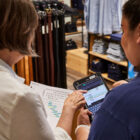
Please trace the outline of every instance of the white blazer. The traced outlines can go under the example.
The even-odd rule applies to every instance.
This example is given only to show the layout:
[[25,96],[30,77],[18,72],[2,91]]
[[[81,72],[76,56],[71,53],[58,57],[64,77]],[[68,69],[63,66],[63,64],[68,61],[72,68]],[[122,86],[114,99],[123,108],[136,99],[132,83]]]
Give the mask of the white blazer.
[[71,140],[70,136],[68,135],[66,131],[61,128],[57,127],[52,131],[48,123],[47,118],[47,114],[43,105],[42,100],[39,94],[34,93],[30,87],[26,85],[23,84],[19,78],[5,62],[0,59],[0,140]]

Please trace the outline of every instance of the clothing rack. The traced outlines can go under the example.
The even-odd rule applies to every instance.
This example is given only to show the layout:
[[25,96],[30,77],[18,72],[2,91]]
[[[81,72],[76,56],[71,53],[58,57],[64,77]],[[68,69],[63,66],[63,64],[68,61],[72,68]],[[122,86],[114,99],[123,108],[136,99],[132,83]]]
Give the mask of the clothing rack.
[[[35,1],[33,2],[38,13],[39,17],[39,23],[38,27],[36,31],[35,48],[36,51],[39,56],[40,57],[30,58],[27,62],[27,57],[20,61],[16,66],[15,70],[18,74],[19,75],[25,78],[26,82],[24,83],[29,84],[31,80],[44,84],[58,87],[65,88],[67,87],[66,82],[66,62],[65,55],[66,57],[65,46],[65,37],[64,22],[64,18],[65,10],[63,5],[56,1],[51,1],[45,0],[47,1]],[[30,78],[31,74],[33,76]]]

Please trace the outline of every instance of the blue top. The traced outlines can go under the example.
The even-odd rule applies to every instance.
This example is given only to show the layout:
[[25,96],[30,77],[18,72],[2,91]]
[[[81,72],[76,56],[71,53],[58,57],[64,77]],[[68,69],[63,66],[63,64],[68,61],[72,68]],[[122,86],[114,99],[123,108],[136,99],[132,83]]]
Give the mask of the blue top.
[[105,99],[100,109],[96,114],[92,123],[92,124],[88,140],[140,140],[140,72],[137,77],[133,80],[127,84],[122,85],[113,89],[110,92]]

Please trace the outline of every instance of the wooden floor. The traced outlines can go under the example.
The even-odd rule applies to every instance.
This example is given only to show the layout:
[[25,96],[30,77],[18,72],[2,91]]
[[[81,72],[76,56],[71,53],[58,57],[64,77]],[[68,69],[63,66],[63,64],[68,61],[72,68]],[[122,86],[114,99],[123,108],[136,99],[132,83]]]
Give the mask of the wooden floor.
[[[68,89],[72,89],[73,90],[74,89],[73,84],[73,82],[82,78],[88,75],[79,74],[81,73],[75,71],[71,69],[68,69],[67,67],[67,87]],[[74,35],[70,36],[72,35],[66,37],[67,41],[69,39],[73,39],[76,43],[78,48],[81,48],[82,46],[81,38],[81,34],[77,34],[77,35],[72,36]],[[112,87],[112,82],[106,81],[107,84],[110,90]]]
[[[75,81],[80,79],[84,77],[86,77],[86,75],[84,75],[71,69],[68,69],[67,67],[67,88],[73,90],[74,90],[73,83]],[[106,81],[107,85],[109,88],[110,90],[112,87],[112,82]]]
[[75,70],[69,69],[67,67],[67,88],[70,89],[74,90],[73,83],[73,82],[82,78],[86,76],[87,75],[80,74],[79,72],[73,71]]

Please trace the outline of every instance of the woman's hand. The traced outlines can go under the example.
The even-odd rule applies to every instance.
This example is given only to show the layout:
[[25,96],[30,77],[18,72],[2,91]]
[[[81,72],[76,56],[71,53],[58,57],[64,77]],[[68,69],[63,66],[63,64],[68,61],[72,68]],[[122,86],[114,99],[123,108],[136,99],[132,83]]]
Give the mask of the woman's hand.
[[90,124],[89,115],[92,115],[92,113],[87,109],[82,108],[78,116],[77,123],[78,127],[76,128],[76,132],[75,130],[77,140],[87,140],[88,138],[90,127],[88,127],[92,124]]
[[124,80],[121,80],[116,82],[112,85],[113,87],[114,88],[123,84],[127,84],[128,82]]
[[91,113],[88,109],[81,108],[81,110],[78,116],[77,121],[77,125],[90,125],[90,122],[89,115],[92,115],[92,111]]
[[71,94],[69,94],[66,100],[65,100],[63,109],[66,110],[75,112],[76,111],[82,107],[86,104],[85,97],[84,99],[83,93],[86,93],[88,91],[84,90],[79,90],[75,91]]
[[75,91],[71,94],[69,94],[66,100],[65,100],[61,116],[57,125],[57,127],[61,127],[62,128],[70,135],[72,130],[72,124],[75,112],[79,109],[83,107],[84,106],[86,102],[84,98],[83,93],[86,93],[87,91],[82,90],[79,90]]

